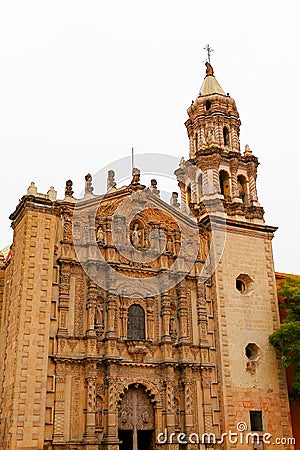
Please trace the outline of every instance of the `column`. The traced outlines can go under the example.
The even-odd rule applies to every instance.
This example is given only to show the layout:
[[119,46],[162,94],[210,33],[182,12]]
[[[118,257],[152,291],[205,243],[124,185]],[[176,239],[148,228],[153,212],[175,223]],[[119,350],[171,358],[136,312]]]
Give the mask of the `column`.
[[207,323],[208,319],[207,318],[206,295],[205,284],[199,281],[198,280],[197,287],[197,311],[198,319],[199,341],[200,346],[201,344],[207,346],[208,342],[207,329]]
[[64,442],[64,421],[65,399],[66,384],[65,367],[58,365],[56,369],[55,388],[55,399],[54,420],[54,424],[53,443],[60,443]]
[[185,212],[187,211],[186,198],[185,183],[183,181],[179,181],[178,183],[181,193],[181,208],[183,212]]
[[219,194],[221,193],[220,184],[219,176],[219,172],[218,168],[213,168],[213,185],[214,193],[218,193]]
[[117,380],[115,376],[110,375],[113,369],[111,366],[107,369],[109,374],[105,379],[106,392],[107,404],[107,408],[105,429],[103,438],[103,442],[105,450],[116,450],[116,446],[119,442],[118,435],[118,421],[117,398],[117,392],[116,388]]
[[179,342],[182,342],[187,341],[188,337],[188,309],[187,305],[186,288],[182,281],[177,287],[178,305],[179,330]]
[[184,389],[185,413],[185,431],[187,435],[194,431],[193,429],[194,417],[194,409],[196,406],[196,398],[194,390],[194,383],[192,379],[192,369],[188,367],[185,367],[182,380],[182,384]]
[[256,167],[253,161],[251,161],[251,162],[247,164],[247,171],[249,182],[249,190],[250,202],[253,203],[257,203],[258,205],[258,198],[257,193],[256,182],[257,172]]
[[193,177],[193,178],[191,182],[191,202],[195,204],[196,202],[197,204],[197,188],[196,175],[194,170]]
[[[148,340],[153,341],[154,341],[154,311],[153,306],[151,301],[151,304],[148,305],[147,310],[147,336]],[[149,298],[148,301],[149,303]]]
[[206,170],[204,171],[203,172],[203,180],[202,178],[203,186],[203,195],[208,195],[210,192],[209,179],[208,175],[208,171]]
[[202,368],[201,375],[201,380],[203,400],[204,429],[204,433],[213,433],[213,407],[211,399],[211,388],[212,368]]
[[231,181],[231,185],[232,197],[234,202],[241,202],[241,200],[239,197],[239,192],[237,182],[237,178],[238,162],[237,158],[233,158],[230,162]]
[[97,286],[90,278],[88,282],[87,297],[87,335],[94,336],[96,335],[95,326],[95,317],[97,301]]
[[165,377],[165,398],[166,420],[166,426],[168,430],[168,435],[169,435],[173,432],[174,432],[175,425],[174,408],[174,386],[175,380],[174,373],[174,369],[171,365],[166,368]]
[[128,311],[128,307],[123,304],[123,305],[120,306],[120,319],[121,323],[120,338],[122,339],[126,339],[127,337],[127,329]]
[[171,341],[171,338],[169,332],[169,328],[171,313],[171,300],[170,296],[168,292],[163,292],[161,295],[161,304],[162,324],[162,341]]
[[231,128],[231,141],[232,149],[238,152],[240,149],[239,143],[239,139],[237,127],[233,126]]
[[68,317],[69,305],[70,283],[70,268],[67,263],[63,262],[60,271],[59,295],[58,314],[58,334],[62,334],[67,335],[68,333]]
[[87,441],[95,441],[96,437],[95,431],[96,421],[95,417],[96,411],[96,380],[97,376],[95,372],[96,368],[94,364],[92,367],[88,365],[88,375],[86,376],[87,386],[87,405],[86,416],[85,439]]
[[107,295],[107,327],[106,336],[109,337],[116,337],[116,331],[115,327],[116,323],[117,301],[116,296],[113,294],[109,292]]

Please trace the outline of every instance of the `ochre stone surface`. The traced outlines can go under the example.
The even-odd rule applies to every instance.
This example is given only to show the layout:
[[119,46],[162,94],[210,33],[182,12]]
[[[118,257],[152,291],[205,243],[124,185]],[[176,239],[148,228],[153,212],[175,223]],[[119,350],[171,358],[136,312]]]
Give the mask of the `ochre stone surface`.
[[[42,195],[32,188],[22,199],[11,217],[14,233],[11,260],[0,269],[0,449],[96,450],[139,449],[142,435],[149,449],[180,449],[178,444],[155,445],[158,434],[166,430],[170,433],[215,433],[217,440],[225,432],[236,432],[238,422],[244,422],[250,432],[250,411],[261,411],[263,432],[279,437],[292,437],[285,373],[267,339],[279,325],[279,320],[271,241],[276,228],[265,225],[256,190],[257,160],[248,147],[244,155],[240,153],[239,132],[240,120],[234,101],[230,96],[212,93],[197,99],[188,111],[189,118],[186,124],[190,141],[190,160],[182,160],[176,172],[181,193],[181,209],[164,204],[154,182],[150,190],[141,185],[139,172],[128,187],[116,188],[114,180],[108,183],[109,190],[104,200],[93,192],[92,177],[87,175],[85,197],[79,203],[79,216],[75,219],[76,202],[73,197],[72,182],[68,179],[65,200],[57,200],[53,194]],[[167,238],[167,245],[161,248],[161,255],[149,262],[133,261],[119,250],[113,241],[112,226],[117,207],[136,192],[140,202],[147,202],[148,209],[138,211],[133,221],[127,224],[131,242],[119,245],[134,245],[141,253],[150,247],[149,237],[154,230],[163,230]],[[154,286],[144,293],[138,280],[153,277],[173,266],[180,250],[180,221],[192,224],[191,216],[197,220],[200,247],[191,269],[178,283],[157,292]],[[99,258],[100,253],[112,268],[129,279],[122,291]],[[254,449],[252,444],[240,446],[225,439],[224,443],[211,446],[217,449]],[[128,339],[128,326],[140,333],[141,338]],[[121,441],[128,439],[128,429],[134,440],[121,448]],[[186,448],[204,450],[205,445],[189,444]],[[188,261],[188,247],[181,263],[184,270]],[[118,227],[127,222],[125,218],[117,216]],[[292,445],[275,445],[279,449],[294,449]],[[76,239],[79,243],[81,260],[75,250]],[[84,213],[89,209],[95,212],[94,218]],[[199,277],[204,267],[207,277]],[[129,316],[134,309],[137,317]],[[215,251],[209,254],[211,245]]]

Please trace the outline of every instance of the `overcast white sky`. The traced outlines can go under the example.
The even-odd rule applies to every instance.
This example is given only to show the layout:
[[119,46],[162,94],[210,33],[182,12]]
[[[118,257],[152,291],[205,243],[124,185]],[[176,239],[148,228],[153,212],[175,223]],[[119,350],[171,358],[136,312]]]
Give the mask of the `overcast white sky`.
[[45,193],[53,184],[61,199],[67,178],[73,179],[76,196],[81,191],[84,174],[93,173],[114,160],[128,155],[133,145],[137,153],[153,152],[170,154],[177,157],[188,156],[188,141],[184,123],[187,118],[186,109],[197,94],[205,74],[203,47],[209,42],[215,52],[212,58],[215,74],[222,87],[236,100],[242,123],[241,132],[242,150],[247,143],[260,161],[258,185],[259,199],[266,212],[266,223],[280,227],[274,240],[275,267],[280,271],[300,274],[299,252],[300,248],[299,223],[299,83],[300,75],[299,52],[299,18],[296,1],[223,1],[128,0],[124,1],[66,0],[0,1],[0,132],[1,176],[0,249],[12,240],[9,216],[32,180],[36,182],[39,192]]

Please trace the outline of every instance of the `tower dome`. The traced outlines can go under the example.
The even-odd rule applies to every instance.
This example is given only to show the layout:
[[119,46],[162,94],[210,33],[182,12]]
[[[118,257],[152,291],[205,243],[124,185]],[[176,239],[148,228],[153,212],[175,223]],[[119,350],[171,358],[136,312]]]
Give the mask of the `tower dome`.
[[255,220],[259,223],[263,223],[263,211],[258,202],[256,183],[258,160],[252,153],[248,144],[243,155],[240,150],[240,127],[241,123],[234,99],[226,94],[214,75],[214,71],[210,62],[206,62],[206,74],[200,89],[199,95],[187,110],[189,118],[185,123],[189,139],[189,160],[181,163],[180,168],[175,172],[179,182],[183,207],[201,210],[203,201],[208,199],[220,199],[228,216],[243,221],[250,219]]
[[229,151],[240,152],[240,147],[239,136],[241,124],[235,102],[228,94],[226,94],[214,75],[213,68],[210,63],[206,62],[206,75],[201,86],[199,94],[197,98],[187,110],[189,118],[185,123],[190,141],[190,158],[194,158],[200,153],[210,147],[215,146],[225,151]]

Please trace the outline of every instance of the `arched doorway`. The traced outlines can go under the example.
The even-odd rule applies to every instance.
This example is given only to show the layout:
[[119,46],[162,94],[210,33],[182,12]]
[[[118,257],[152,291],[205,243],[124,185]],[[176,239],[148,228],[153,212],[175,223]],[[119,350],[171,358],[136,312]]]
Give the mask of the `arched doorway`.
[[154,432],[155,426],[154,409],[150,399],[142,386],[138,385],[131,385],[123,398],[119,408],[119,417],[118,415],[119,428],[120,450],[153,450],[154,446]]
[[247,184],[247,181],[245,177],[246,176],[240,175],[237,178],[237,182],[239,193],[239,198],[246,204],[248,204]]
[[221,194],[224,196],[225,201],[231,201],[230,183],[229,179],[229,175],[226,171],[222,170],[219,173],[219,177]]

